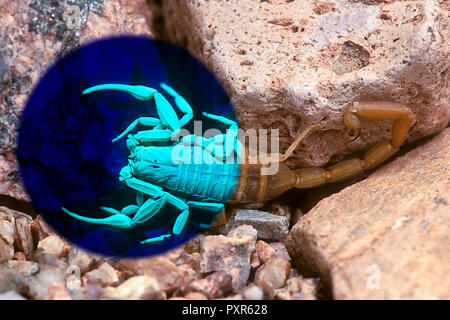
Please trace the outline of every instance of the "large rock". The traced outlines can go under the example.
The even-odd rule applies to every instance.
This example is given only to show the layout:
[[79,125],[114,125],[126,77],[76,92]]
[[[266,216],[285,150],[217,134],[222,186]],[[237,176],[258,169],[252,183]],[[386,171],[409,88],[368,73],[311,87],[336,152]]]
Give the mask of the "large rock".
[[0,41],[2,45],[0,51],[0,193],[20,199],[28,199],[20,182],[17,163],[15,157],[16,138],[20,114],[32,89],[42,74],[54,61],[58,57],[86,41],[105,36],[129,33],[151,35],[147,21],[150,13],[145,5],[145,0],[134,1],[130,0],[120,1],[106,0],[70,1],[75,4],[68,5],[69,1],[63,1],[44,0],[39,2],[23,0],[5,0],[0,2]]
[[323,277],[336,299],[450,299],[449,285],[450,281],[450,181],[450,129],[446,129],[427,143],[398,158],[371,174],[367,179],[346,188],[340,192],[321,201],[294,226],[287,237],[285,243],[296,265],[302,269],[306,264]]
[[447,10],[443,1],[354,1],[340,0],[331,2],[311,0],[305,1],[256,1],[252,0],[226,1],[217,0],[203,1],[186,1],[166,0],[162,2],[166,33],[173,42],[185,47],[209,66],[230,94],[242,128],[280,129],[280,151],[284,151],[307,125],[321,123],[321,129],[304,139],[288,162],[292,167],[323,165],[333,156],[340,156],[365,149],[391,135],[389,121],[364,121],[359,136],[355,137],[344,125],[342,118],[350,103],[360,100],[387,100],[405,104],[413,111],[417,120],[410,133],[409,141],[440,131],[447,125],[450,117],[448,78]]

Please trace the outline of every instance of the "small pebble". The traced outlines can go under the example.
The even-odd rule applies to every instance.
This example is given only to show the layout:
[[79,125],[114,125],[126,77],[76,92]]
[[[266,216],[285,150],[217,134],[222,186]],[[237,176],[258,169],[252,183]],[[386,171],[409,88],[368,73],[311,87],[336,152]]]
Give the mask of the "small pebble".
[[243,298],[247,300],[262,300],[264,295],[263,290],[259,287],[258,286],[253,284],[253,285],[250,286],[245,288],[243,291]]

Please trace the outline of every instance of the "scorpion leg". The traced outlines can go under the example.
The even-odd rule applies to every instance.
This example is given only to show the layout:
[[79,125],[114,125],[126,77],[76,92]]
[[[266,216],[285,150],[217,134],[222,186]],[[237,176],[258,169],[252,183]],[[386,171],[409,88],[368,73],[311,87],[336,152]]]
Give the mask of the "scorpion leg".
[[174,98],[175,103],[181,112],[185,113],[184,114],[180,120],[180,127],[182,127],[187,123],[193,118],[193,112],[192,108],[186,100],[177,92],[171,87],[168,85],[164,83],[160,83],[160,87],[164,90],[170,95]]
[[152,199],[146,200],[148,201],[141,205],[134,218],[132,219],[125,214],[128,210],[133,211],[127,207],[125,207],[123,212],[119,212],[118,210],[112,208],[104,207],[102,209],[113,215],[105,218],[91,218],[82,216],[72,212],[62,206],[62,210],[74,218],[88,223],[99,224],[119,228],[131,228],[136,223],[143,222],[141,221],[136,221],[142,216],[138,216],[138,214],[144,215],[139,210],[151,210],[154,208],[158,208],[159,205],[163,206],[165,199],[161,196],[165,194],[161,187],[155,186],[139,180],[135,178],[131,178],[124,181],[131,188],[148,195],[156,200]]
[[171,141],[173,133],[174,132],[168,129],[164,129],[162,130],[148,130],[140,131],[133,135],[132,135],[138,142],[143,143],[149,143],[159,141],[157,142],[167,141]]
[[120,210],[120,211],[114,208],[108,207],[100,207],[100,209],[112,214],[123,214],[129,216],[130,216],[134,214],[138,211],[139,207],[138,205],[128,205]]
[[79,220],[90,223],[96,224],[100,224],[112,227],[121,228],[130,228],[139,223],[142,223],[148,220],[161,210],[166,201],[164,195],[156,199],[148,199],[139,209],[135,215],[132,219],[126,215],[126,214],[112,208],[105,207],[101,207],[101,209],[109,213],[114,214],[105,218],[92,218],[81,216],[72,212],[64,208],[61,209],[71,216]]
[[413,113],[406,107],[395,103],[379,101],[377,102],[357,102],[344,114],[344,122],[348,128],[360,130],[361,125],[358,117],[363,117],[379,119],[393,120],[392,135],[391,140],[382,141],[372,147],[364,154],[363,159],[355,158],[349,159],[330,166],[325,169],[319,168],[305,168],[296,170],[299,180],[295,187],[300,188],[308,188],[318,186],[330,182],[335,182],[344,180],[358,175],[365,171],[373,168],[382,163],[396,152],[407,136],[414,119]]
[[207,151],[211,152],[214,156],[220,160],[225,160],[232,155],[233,151],[237,153],[238,157],[242,156],[242,150],[241,145],[237,138],[238,132],[238,124],[234,121],[229,119],[222,116],[213,115],[205,112],[202,112],[204,116],[218,121],[222,123],[231,126],[227,130],[226,134],[221,136],[214,137],[215,139],[214,143],[221,143],[225,142],[224,149],[222,147],[222,154],[216,154],[215,150],[217,150],[217,146],[213,144],[210,146],[215,149],[211,151],[211,148],[206,148]]
[[120,228],[128,228],[132,227],[131,218],[125,215],[121,214],[115,214],[110,216],[106,218],[92,218],[81,216],[75,213],[74,213],[63,207],[61,209],[66,213],[76,219],[89,223],[97,224],[101,224],[113,227]]
[[140,117],[131,123],[122,133],[112,140],[112,142],[115,142],[123,137],[131,131],[138,125],[140,124],[144,126],[147,126],[154,127],[160,124],[161,122],[159,119],[150,117]]
[[[152,184],[135,178],[131,178],[126,180],[127,185],[131,188],[144,193],[152,197],[158,197],[157,201],[150,199],[144,202],[132,220],[132,224],[141,223],[147,221],[151,218],[158,212],[159,212],[163,205],[167,202],[173,205],[178,209],[183,210],[177,217],[173,227],[172,233],[176,235],[180,234],[183,230],[189,216],[189,207],[183,200],[167,192],[163,191],[161,187]],[[154,238],[146,239],[140,243],[147,243],[160,241],[167,237],[171,236],[169,233],[168,235],[164,235]]]
[[168,101],[162,94],[158,93],[155,94],[155,102],[158,114],[160,119],[163,126],[167,127],[177,133],[181,127],[185,125],[189,121],[193,118],[193,111],[191,107],[184,98],[180,95],[172,88],[165,83],[161,83],[160,86],[170,95],[174,97],[177,106],[185,115],[179,120],[175,111],[171,105]]
[[138,206],[142,205],[144,200],[144,193],[140,191],[137,191],[136,196],[136,202]]
[[140,131],[135,134],[129,134],[126,143],[128,150],[132,151],[139,145],[148,145],[154,142],[162,142],[173,141],[174,132],[168,129],[161,129],[163,130],[156,129],[148,130]]
[[171,105],[163,95],[159,93],[155,93],[155,101],[157,112],[163,126],[168,128],[173,131],[177,129],[181,128],[180,122],[177,115],[175,111]]
[[205,210],[213,212],[215,216],[214,217],[211,223],[212,224],[200,224],[199,227],[203,229],[207,229],[216,221],[219,216],[223,211],[225,207],[223,203],[212,203],[206,202],[192,201],[188,201],[187,204],[190,208]]
[[141,244],[151,243],[161,241],[168,237],[169,237],[173,234],[178,235],[182,232],[187,222],[189,215],[189,207],[184,201],[177,197],[172,195],[169,193],[165,192],[166,200],[171,204],[183,211],[177,216],[176,220],[172,229],[172,234],[161,235],[157,237],[151,238],[141,241]]

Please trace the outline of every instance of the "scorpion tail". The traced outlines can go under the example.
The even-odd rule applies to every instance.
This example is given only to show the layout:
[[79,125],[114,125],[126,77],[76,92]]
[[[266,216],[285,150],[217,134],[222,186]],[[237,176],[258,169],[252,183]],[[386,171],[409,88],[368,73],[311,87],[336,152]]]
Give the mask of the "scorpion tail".
[[63,207],[61,207],[62,210],[70,216],[78,220],[80,220],[89,223],[106,225],[107,226],[118,228],[128,228],[132,227],[132,219],[127,216],[123,214],[118,214],[112,215],[106,218],[92,218],[81,216],[75,213],[74,213]]

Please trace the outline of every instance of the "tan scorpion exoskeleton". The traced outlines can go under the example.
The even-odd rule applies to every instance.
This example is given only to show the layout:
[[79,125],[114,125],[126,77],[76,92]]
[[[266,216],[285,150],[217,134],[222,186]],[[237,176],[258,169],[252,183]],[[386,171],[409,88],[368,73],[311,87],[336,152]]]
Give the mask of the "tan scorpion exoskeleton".
[[292,144],[283,155],[279,156],[277,161],[279,165],[277,174],[263,175],[261,170],[270,166],[273,162],[258,163],[246,161],[241,165],[240,179],[233,195],[229,203],[238,205],[245,204],[258,204],[275,198],[291,188],[305,189],[319,186],[329,183],[337,182],[354,177],[377,166],[393,155],[399,148],[407,137],[409,129],[414,120],[414,114],[407,108],[397,103],[381,101],[373,102],[357,102],[344,113],[344,123],[349,128],[359,130],[361,126],[359,117],[393,120],[391,140],[382,141],[369,149],[361,159],[355,157],[329,166],[325,168],[314,167],[292,170],[283,163],[292,153],[302,139],[311,131],[318,127],[318,125],[308,126],[303,132]]

